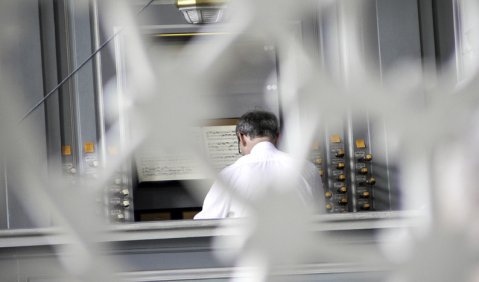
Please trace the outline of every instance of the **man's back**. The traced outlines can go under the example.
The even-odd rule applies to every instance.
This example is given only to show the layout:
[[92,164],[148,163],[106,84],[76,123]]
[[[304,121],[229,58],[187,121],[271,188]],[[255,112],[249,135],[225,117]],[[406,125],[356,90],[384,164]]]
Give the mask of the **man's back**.
[[[269,142],[260,142],[253,147],[250,154],[244,156],[239,159],[233,164],[222,171],[219,176],[219,181],[215,182],[206,196],[202,211],[194,219],[210,218],[243,217],[248,215],[252,212],[243,202],[236,199],[230,194],[235,194],[250,203],[267,196],[267,193],[272,191],[280,193],[294,189],[302,202],[306,205],[313,205],[317,199],[322,190],[322,185],[319,173],[315,167],[310,163],[298,163],[287,154],[277,150],[273,144]],[[228,193],[225,187],[221,187],[222,182],[232,189],[232,193]],[[300,172],[300,165],[304,165]]]

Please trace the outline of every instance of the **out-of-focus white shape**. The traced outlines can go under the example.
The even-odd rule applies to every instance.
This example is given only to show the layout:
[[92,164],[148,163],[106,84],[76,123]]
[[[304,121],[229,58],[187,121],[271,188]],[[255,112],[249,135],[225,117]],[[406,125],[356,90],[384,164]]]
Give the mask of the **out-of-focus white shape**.
[[305,113],[303,106],[308,104],[302,104],[300,89],[304,86],[305,80],[309,78],[308,71],[311,67],[303,56],[302,50],[294,42],[288,41],[289,44],[284,46],[285,50],[281,58],[284,64],[281,70],[283,74],[281,82],[281,107],[285,113],[283,129],[283,137],[281,141],[281,147],[299,158],[305,158],[314,133],[316,132],[315,125],[319,119],[318,117],[319,111],[309,111]]
[[413,241],[413,237],[408,229],[402,229],[396,230],[391,231],[384,231],[378,235],[380,242],[385,242],[378,244],[384,254],[391,262],[396,264],[403,263],[412,256],[414,250],[412,245]]
[[[364,4],[358,1],[338,0],[338,35],[341,69],[341,77],[344,82],[346,82],[346,86],[360,82],[365,73],[364,68],[366,64],[360,51],[361,50],[360,45],[361,40],[360,35],[360,25],[362,13],[361,6]],[[362,75],[356,75],[358,74],[364,74]]]
[[[256,211],[249,217],[242,219],[241,224],[236,226],[239,236],[235,236],[233,241],[224,238],[216,242],[219,249],[235,249],[240,258],[238,266],[252,268],[251,276],[240,278],[245,280],[233,280],[237,281],[249,281],[253,278],[257,281],[265,281],[275,266],[286,264],[295,264],[305,260],[312,255],[312,247],[317,243],[316,238],[311,226],[312,214],[298,198],[293,190],[286,187],[285,189],[272,189],[255,202]],[[262,189],[267,187],[257,187]]]
[[63,246],[58,247],[58,251],[63,254],[58,256],[59,260],[66,269],[71,273],[75,275],[81,275],[89,269],[89,265],[92,261],[93,257],[91,256],[94,254],[89,253],[87,246],[77,243],[68,244]]
[[232,282],[248,282],[252,281],[259,282],[264,282],[268,281],[268,271],[269,267],[268,262],[261,254],[255,253],[251,253],[253,254],[248,254],[241,257],[237,264],[243,266],[248,266],[245,271],[245,267],[236,268],[230,280]]
[[402,180],[401,184],[404,189],[402,189],[402,209],[407,210],[420,210],[424,212],[426,216],[422,218],[424,220],[422,225],[418,228],[422,234],[429,231],[431,220],[431,214],[432,210],[431,203],[432,197],[430,189],[431,188],[430,177],[431,176],[429,159],[425,156],[421,155],[407,156],[409,155],[403,155],[401,171],[402,175]]
[[[152,89],[154,89],[156,79],[155,78],[150,58],[148,57],[141,39],[141,34],[138,29],[132,12],[125,3],[104,10],[107,12],[105,20],[109,26],[115,27],[115,31],[122,35],[115,38],[115,48],[125,49],[125,53],[117,54],[117,56],[121,56],[124,61],[122,67],[125,67],[125,71],[128,71],[129,79],[123,94],[127,97],[133,96],[140,97],[151,94]],[[125,75],[121,73],[117,75]]]
[[[405,59],[399,63],[384,76],[382,80],[389,90],[389,95],[402,95],[402,100],[409,102],[412,108],[417,110],[417,107],[424,107],[425,103],[424,99],[424,95],[418,95],[424,85],[423,71],[420,62]],[[408,110],[408,108],[404,108],[403,110]]]
[[457,145],[449,144],[444,144],[444,146],[440,146],[437,154],[435,170],[435,189],[434,189],[436,209],[435,213],[439,220],[449,228],[456,230],[460,230],[466,227],[471,218],[469,216],[469,210],[474,204],[474,197],[469,196],[474,189],[475,183],[470,181],[466,174],[468,172],[467,168],[469,155],[464,155],[469,153]]
[[422,238],[416,239],[412,246],[414,249],[414,253],[405,263],[398,267],[396,277],[401,278],[405,281],[439,282],[460,281],[470,281],[473,271],[477,264],[477,250],[471,247],[469,241],[460,230],[449,231],[441,228],[436,228],[427,236]]

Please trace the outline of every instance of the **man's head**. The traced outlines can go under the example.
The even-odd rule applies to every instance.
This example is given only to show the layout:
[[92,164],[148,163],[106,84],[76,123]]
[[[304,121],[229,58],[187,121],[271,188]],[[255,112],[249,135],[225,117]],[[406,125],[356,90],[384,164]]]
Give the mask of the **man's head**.
[[276,144],[279,132],[278,120],[274,114],[266,111],[252,111],[243,115],[239,120],[236,127],[236,133],[238,137],[240,150],[243,155],[249,154],[253,146],[262,141],[268,141],[274,144]]

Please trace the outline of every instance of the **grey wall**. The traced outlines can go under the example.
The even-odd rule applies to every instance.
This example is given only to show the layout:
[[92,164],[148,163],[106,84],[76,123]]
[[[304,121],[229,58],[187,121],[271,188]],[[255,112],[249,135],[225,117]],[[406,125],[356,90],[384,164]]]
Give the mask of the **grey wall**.
[[[7,77],[10,86],[9,93],[17,103],[25,107],[17,112],[13,120],[18,121],[24,112],[43,97],[43,88],[42,63],[39,14],[39,6],[37,1],[3,1],[0,5],[0,37],[0,60],[2,68],[2,77]],[[0,185],[0,228],[19,228],[32,227],[33,225],[19,201],[18,197],[28,197],[28,195],[15,194],[22,183],[22,170],[27,168],[21,166],[13,167],[10,162],[7,168],[6,176]],[[29,148],[34,152],[30,157],[31,165],[39,170],[43,175],[46,171],[46,147],[45,107],[41,106],[22,123],[21,128],[28,128],[34,141],[35,148]],[[12,140],[13,146],[9,148],[10,158],[16,158],[15,150],[23,150],[15,145],[15,140]],[[49,220],[47,216],[38,222],[39,225],[47,225]],[[2,85],[3,92],[8,89],[6,85]],[[11,134],[11,132],[2,132],[2,134]],[[13,124],[18,128],[21,126]]]
[[376,1],[377,5],[378,36],[379,40],[380,61],[383,72],[387,72],[399,64],[407,61],[421,68],[421,48],[419,23],[418,4],[418,0],[404,0],[400,1],[390,0]]

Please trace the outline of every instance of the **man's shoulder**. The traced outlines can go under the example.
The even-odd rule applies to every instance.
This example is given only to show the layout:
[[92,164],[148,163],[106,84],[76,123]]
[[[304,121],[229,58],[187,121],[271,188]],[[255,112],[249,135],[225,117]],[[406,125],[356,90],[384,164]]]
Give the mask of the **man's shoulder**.
[[320,175],[319,170],[313,163],[309,161],[305,161],[302,167],[302,174],[307,178],[316,179],[320,179]]
[[227,174],[232,172],[236,170],[240,167],[244,165],[245,163],[246,156],[242,156],[233,163],[223,168],[220,172],[220,174]]
[[304,168],[307,169],[314,171],[317,171],[318,169],[311,161],[307,160],[305,160],[304,163]]

